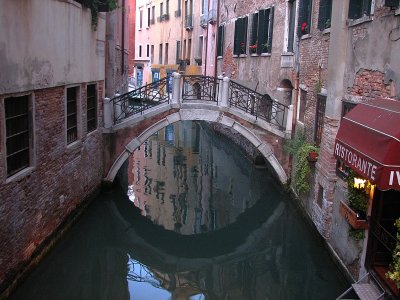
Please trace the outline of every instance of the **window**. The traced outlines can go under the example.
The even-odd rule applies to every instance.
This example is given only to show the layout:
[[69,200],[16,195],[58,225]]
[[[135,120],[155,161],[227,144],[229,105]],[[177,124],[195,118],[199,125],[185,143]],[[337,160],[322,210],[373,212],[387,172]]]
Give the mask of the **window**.
[[224,42],[224,25],[222,25],[218,27],[217,45],[217,55],[218,57],[222,57],[223,56]]
[[160,19],[163,15],[163,2],[161,2],[160,5]]
[[272,7],[268,9],[261,10],[257,13],[254,13],[252,17],[252,25],[251,30],[250,43],[249,47],[250,53],[255,53],[259,54],[264,53],[270,53],[272,48],[273,19],[274,17],[274,8]]
[[154,45],[151,45],[151,53],[150,62],[153,63],[154,61]]
[[204,37],[202,36],[200,36],[199,39],[198,49],[197,54],[195,59],[199,66],[203,65],[202,64],[203,49]]
[[72,88],[67,88],[67,110],[66,108],[67,114],[67,144],[69,144],[77,140],[78,136],[77,117],[77,103],[78,91],[78,87],[70,87]]
[[159,44],[159,64],[162,64],[162,57],[163,45],[161,44]]
[[186,38],[183,43],[183,54],[182,59],[186,59]]
[[373,0],[350,0],[349,5],[348,19],[358,19],[364,16],[364,15],[368,16],[371,15],[371,1]]
[[87,131],[88,133],[97,129],[97,93],[96,84],[90,84],[88,85],[87,86]]
[[320,0],[319,10],[318,27],[319,30],[323,30],[331,27],[331,22],[332,4],[332,0]]
[[318,185],[317,199],[316,200],[318,206],[321,207],[322,207],[323,202],[323,198],[324,190],[322,186],[320,185]]
[[298,121],[304,123],[305,112],[306,106],[306,99],[307,93],[305,90],[301,89],[300,90],[300,100],[298,106],[299,106],[298,113]]
[[151,21],[151,11],[149,6],[148,10],[147,27],[150,27]]
[[150,46],[151,45],[147,44],[146,49],[146,57],[149,57],[150,55]]
[[294,36],[295,28],[296,8],[296,0],[292,0],[287,2],[289,15],[288,18],[288,38],[286,51],[289,52],[293,52]]
[[139,29],[142,29],[143,27],[143,11],[142,8],[139,12],[139,17],[140,15],[139,20]]
[[7,98],[4,100],[5,118],[6,157],[7,171],[7,176],[9,177],[30,166],[32,158],[32,144],[33,146],[32,128],[31,103],[30,96],[26,95],[24,96]]
[[352,102],[343,101],[342,104],[342,114],[341,116],[343,117],[354,108],[357,104]]
[[247,17],[238,18],[235,22],[234,43],[234,47],[233,51],[234,55],[246,54],[247,42],[247,33],[248,21],[248,17],[246,16]]
[[192,40],[190,39],[188,39],[188,43],[187,58],[188,62],[186,63],[190,64],[191,56],[191,50]]
[[312,0],[300,0],[299,6],[299,10],[298,35],[301,36],[310,33],[311,25],[312,3]]
[[138,50],[139,54],[138,52],[139,57],[142,57],[142,47],[143,46],[139,45],[139,52]]
[[324,122],[326,103],[326,95],[317,94],[317,98],[316,115],[315,126],[314,139],[316,146],[320,147],[319,146],[321,142],[322,137],[322,133]]
[[179,64],[180,59],[181,43],[180,41],[177,41],[176,48],[176,63]]
[[166,15],[169,15],[169,0],[166,0]]
[[400,4],[400,0],[385,0],[385,6],[387,6],[393,8],[397,8]]
[[151,24],[155,24],[156,13],[155,12],[155,6],[152,6],[152,13]]
[[164,60],[164,64],[167,65],[168,63],[168,58],[169,44],[167,43],[165,43],[165,51]]

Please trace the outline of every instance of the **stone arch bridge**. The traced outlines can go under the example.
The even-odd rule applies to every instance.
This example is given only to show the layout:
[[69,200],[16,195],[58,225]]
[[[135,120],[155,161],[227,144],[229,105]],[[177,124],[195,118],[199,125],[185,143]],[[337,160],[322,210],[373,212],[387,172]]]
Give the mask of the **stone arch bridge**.
[[221,76],[217,78],[205,76],[181,75],[175,72],[171,77],[167,77],[122,95],[116,95],[114,99],[104,98],[104,125],[105,145],[104,149],[105,167],[105,182],[112,182],[121,166],[133,151],[141,145],[147,138],[168,125],[182,120],[200,120],[219,123],[236,131],[253,144],[273,169],[281,183],[286,183],[288,179],[289,165],[289,156],[283,152],[283,143],[286,138],[290,138],[292,125],[293,107],[284,105],[273,99],[268,95],[262,95],[235,82],[226,77]]

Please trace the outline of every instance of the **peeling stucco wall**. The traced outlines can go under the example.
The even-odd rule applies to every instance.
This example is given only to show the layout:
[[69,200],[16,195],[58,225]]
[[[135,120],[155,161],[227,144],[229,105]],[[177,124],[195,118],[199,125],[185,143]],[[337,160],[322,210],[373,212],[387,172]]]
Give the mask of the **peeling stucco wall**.
[[53,87],[68,84],[100,80],[104,80],[104,55],[105,25],[104,17],[100,16],[96,32],[91,25],[91,15],[90,10],[71,0],[58,1],[50,0],[24,0],[16,2],[12,0],[3,0],[0,14],[0,94],[14,93],[29,90]]

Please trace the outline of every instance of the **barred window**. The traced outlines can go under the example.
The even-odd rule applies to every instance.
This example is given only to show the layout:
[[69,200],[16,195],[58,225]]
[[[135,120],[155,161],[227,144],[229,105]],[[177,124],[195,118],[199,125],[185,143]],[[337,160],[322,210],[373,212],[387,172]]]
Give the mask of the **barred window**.
[[7,176],[11,176],[17,173],[23,169],[29,167],[31,162],[32,129],[31,121],[30,100],[30,96],[25,96],[5,98],[4,103],[5,111],[6,149]]
[[305,117],[306,105],[306,101],[307,93],[305,90],[301,89],[300,90],[300,100],[298,106],[299,104],[298,116],[298,120],[303,123],[304,123]]
[[67,88],[67,144],[69,144],[77,140],[78,135],[77,126],[77,99],[78,87],[70,87],[72,88]]
[[324,124],[325,111],[326,105],[326,95],[317,94],[317,98],[316,117],[315,122],[315,126],[314,139],[316,146],[320,147],[319,146],[321,142],[322,136],[322,132]]
[[96,130],[97,126],[97,93],[96,84],[89,84],[91,85],[87,85],[87,132],[90,132]]
[[247,17],[238,18],[235,22],[234,44],[234,48],[233,51],[235,55],[246,54],[247,42],[247,33],[248,21],[248,17],[246,16]]

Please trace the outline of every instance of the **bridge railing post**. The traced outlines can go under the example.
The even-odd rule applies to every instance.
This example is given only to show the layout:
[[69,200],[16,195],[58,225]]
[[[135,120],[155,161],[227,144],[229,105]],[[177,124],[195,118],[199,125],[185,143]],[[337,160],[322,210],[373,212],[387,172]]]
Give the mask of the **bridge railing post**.
[[104,128],[106,128],[108,129],[112,127],[113,123],[113,107],[112,102],[110,98],[106,97],[103,101],[103,116]]
[[230,80],[228,77],[224,77],[222,81],[222,86],[220,98],[220,103],[221,107],[228,107],[229,105],[229,88]]
[[292,127],[293,111],[293,104],[289,105],[287,114],[286,123],[286,132],[287,136],[290,136],[292,131]]
[[216,99],[219,106],[222,101],[222,90],[223,80],[223,76],[221,75],[220,74],[217,78],[218,90],[217,99]]
[[174,105],[178,105],[179,106],[181,102],[181,89],[180,85],[181,81],[181,74],[174,72],[172,76],[173,76],[173,81],[172,94],[171,103],[174,107]]
[[[114,110],[115,115],[115,119],[114,122],[116,122],[116,121],[124,118],[125,117],[124,114],[122,107],[123,103],[122,101],[119,101],[119,103],[114,102],[113,108]],[[119,92],[114,95],[114,98],[116,98],[120,96]]]

